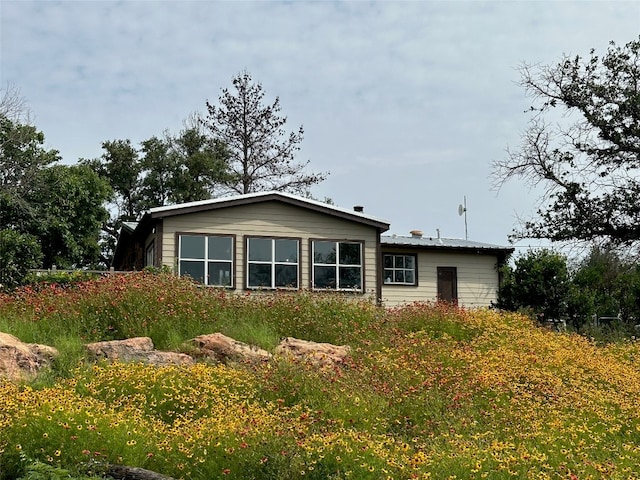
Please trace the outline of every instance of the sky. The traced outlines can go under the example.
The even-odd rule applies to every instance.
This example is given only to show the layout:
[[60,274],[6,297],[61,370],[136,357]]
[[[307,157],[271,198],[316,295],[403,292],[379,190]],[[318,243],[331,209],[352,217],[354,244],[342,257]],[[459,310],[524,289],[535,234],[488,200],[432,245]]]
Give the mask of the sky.
[[[426,236],[440,236],[504,245],[519,221],[535,214],[540,194],[514,179],[496,191],[491,180],[491,162],[506,157],[506,149],[517,150],[530,117],[525,111],[532,103],[519,83],[519,65],[526,64],[553,65],[564,55],[588,56],[592,48],[602,55],[611,40],[622,46],[640,35],[640,0],[634,1],[287,1],[0,1],[0,83],[17,87],[29,106],[36,127],[45,134],[47,148],[57,149],[65,164],[102,156],[101,142],[128,138],[134,145],[166,131],[178,133],[192,112],[205,113],[207,101],[216,104],[223,88],[232,88],[232,78],[245,70],[264,87],[266,104],[279,97],[288,132],[303,126],[305,134],[297,160],[310,162],[308,171],[329,172],[327,179],[310,191],[316,199],[330,198],[339,207],[364,206],[364,212],[391,223],[389,234],[408,235],[411,230],[422,230]],[[519,250],[542,244],[534,239],[515,243]],[[466,198],[466,225],[457,211]]]

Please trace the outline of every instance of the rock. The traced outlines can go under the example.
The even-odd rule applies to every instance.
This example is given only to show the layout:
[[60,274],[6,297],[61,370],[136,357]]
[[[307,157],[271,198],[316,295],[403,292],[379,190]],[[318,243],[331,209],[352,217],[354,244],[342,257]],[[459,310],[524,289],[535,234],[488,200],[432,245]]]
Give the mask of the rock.
[[165,365],[169,364],[186,365],[190,365],[194,363],[193,358],[188,355],[180,353],[158,351],[154,350],[154,346],[150,337],[136,337],[123,340],[118,340],[98,342],[85,345],[87,351],[91,359],[96,360],[104,359],[111,362],[140,362],[155,365]]
[[243,343],[219,333],[212,333],[214,334],[201,335],[193,339],[192,341],[203,356],[214,359],[221,362],[226,362],[230,361],[255,363],[266,362],[272,357],[271,353],[258,347]]
[[292,337],[287,337],[275,348],[275,354],[291,357],[296,360],[308,362],[315,365],[324,366],[341,365],[345,363],[350,354],[350,347],[345,345],[343,346],[338,346],[328,343],[319,343],[297,339]]
[[51,365],[52,361],[57,357],[58,351],[54,348],[49,346],[36,344],[30,344],[22,342],[15,336],[5,333],[0,332],[0,377],[4,377],[14,381],[17,380],[27,380],[35,377],[40,370]]
[[136,467],[131,467],[122,465],[110,464],[107,467],[107,475],[116,480],[176,480],[172,477],[169,477],[150,470]]

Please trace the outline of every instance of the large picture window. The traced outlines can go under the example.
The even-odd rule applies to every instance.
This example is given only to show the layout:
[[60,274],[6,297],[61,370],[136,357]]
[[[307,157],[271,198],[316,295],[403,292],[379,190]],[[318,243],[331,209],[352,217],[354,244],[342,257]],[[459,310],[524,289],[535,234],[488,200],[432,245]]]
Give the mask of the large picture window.
[[299,239],[249,237],[247,241],[247,288],[293,288],[297,289],[299,285]]
[[211,286],[231,287],[233,283],[233,236],[184,235],[179,235],[179,257],[178,261],[179,275],[192,277],[195,281]]
[[384,254],[383,259],[384,268],[383,277],[385,285],[417,285],[416,264],[416,255],[394,254]]
[[319,241],[321,240],[312,241],[313,275],[312,285],[314,289],[354,290],[363,291],[362,242]]

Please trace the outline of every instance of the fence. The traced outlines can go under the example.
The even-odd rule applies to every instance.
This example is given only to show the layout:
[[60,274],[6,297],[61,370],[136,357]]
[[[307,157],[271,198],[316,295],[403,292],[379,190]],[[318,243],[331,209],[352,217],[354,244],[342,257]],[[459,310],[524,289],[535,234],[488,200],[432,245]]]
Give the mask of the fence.
[[105,274],[113,274],[132,273],[129,271],[117,271],[112,267],[107,270],[95,270],[73,269],[59,269],[54,265],[49,269],[29,269],[29,272],[38,275],[48,274],[63,273],[70,273],[68,274],[77,273],[96,274],[100,275]]

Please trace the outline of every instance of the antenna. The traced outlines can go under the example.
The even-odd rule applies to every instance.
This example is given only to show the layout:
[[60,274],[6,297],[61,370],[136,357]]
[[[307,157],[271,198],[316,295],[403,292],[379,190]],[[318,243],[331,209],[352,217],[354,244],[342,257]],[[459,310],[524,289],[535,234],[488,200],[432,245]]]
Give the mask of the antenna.
[[468,240],[467,219],[467,217],[466,194],[463,198],[463,204],[460,204],[458,208],[458,212],[459,216],[460,216],[464,215],[465,233],[465,240]]

